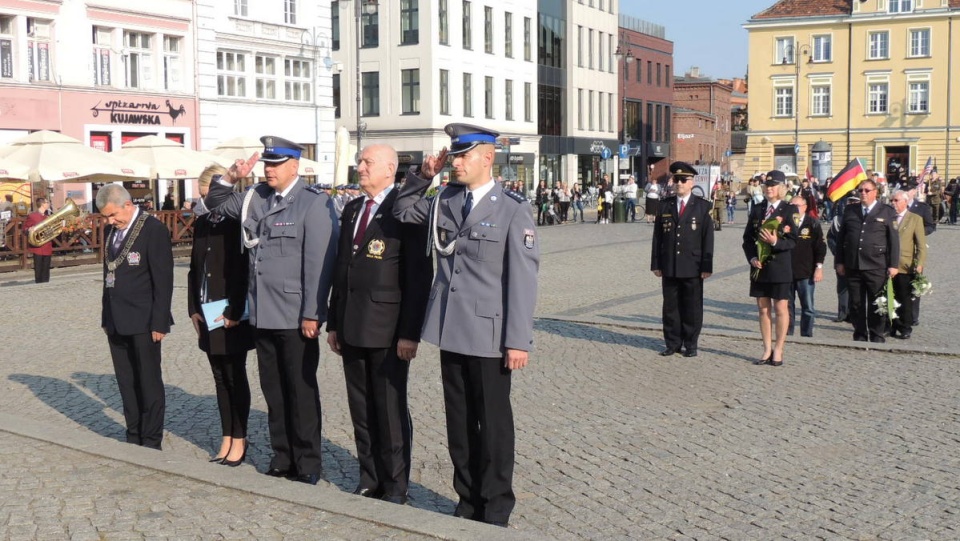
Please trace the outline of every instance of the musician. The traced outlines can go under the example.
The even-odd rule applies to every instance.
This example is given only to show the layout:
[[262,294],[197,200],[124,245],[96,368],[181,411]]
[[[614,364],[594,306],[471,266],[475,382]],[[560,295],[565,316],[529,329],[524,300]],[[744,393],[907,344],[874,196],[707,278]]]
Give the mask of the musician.
[[[34,266],[35,283],[42,283],[49,282],[52,254],[52,239],[39,246],[35,246],[28,244],[27,248],[29,252],[33,254]],[[28,233],[38,224],[44,220],[49,209],[49,203],[45,198],[41,197],[35,200],[36,210],[32,213],[28,215],[23,224],[24,231]]]
[[134,205],[128,191],[119,185],[109,184],[99,190],[96,199],[97,206],[109,224],[104,233],[105,244],[102,305],[102,327],[107,336],[122,401],[126,427],[126,442],[160,450],[162,441],[165,406],[165,399],[161,368],[161,343],[173,324],[171,309],[173,285],[173,259],[169,232],[163,224]]

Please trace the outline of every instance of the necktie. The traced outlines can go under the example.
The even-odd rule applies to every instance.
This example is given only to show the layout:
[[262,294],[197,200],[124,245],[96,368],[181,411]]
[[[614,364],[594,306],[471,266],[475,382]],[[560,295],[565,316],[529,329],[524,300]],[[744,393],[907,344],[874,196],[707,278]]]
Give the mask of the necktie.
[[473,203],[473,199],[472,192],[467,192],[465,202],[462,211],[462,219],[465,221],[472,209]]
[[684,213],[685,209],[685,203],[682,199],[680,202],[679,215],[680,216],[682,217]]
[[869,211],[869,208],[866,206],[862,206],[862,213],[864,217],[866,217]]
[[360,219],[353,241],[353,250],[357,252],[363,240],[369,219],[371,209],[374,204],[374,200],[370,199],[367,199],[364,210]]
[[769,219],[772,216],[776,209],[773,205],[768,204],[765,215],[765,220]]
[[122,245],[124,237],[121,229],[114,229],[114,235],[113,242],[111,246],[112,257],[116,257],[116,255],[120,252]]
[[283,201],[283,196],[280,194],[276,194],[274,200],[273,204],[271,208],[275,208],[278,205]]

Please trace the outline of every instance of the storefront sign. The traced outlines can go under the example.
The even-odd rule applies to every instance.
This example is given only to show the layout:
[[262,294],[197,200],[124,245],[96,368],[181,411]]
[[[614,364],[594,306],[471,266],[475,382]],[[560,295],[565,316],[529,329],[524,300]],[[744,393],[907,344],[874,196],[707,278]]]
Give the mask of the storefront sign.
[[0,77],[7,78],[13,78],[13,62],[12,41],[8,39],[2,39],[0,42]]
[[140,102],[120,100],[109,100],[105,102],[101,101],[91,108],[93,118],[99,117],[101,112],[109,113],[109,121],[114,124],[161,125],[161,115],[169,115],[174,125],[179,116],[186,114],[185,106],[181,105],[177,109],[167,99],[165,109],[155,102]]

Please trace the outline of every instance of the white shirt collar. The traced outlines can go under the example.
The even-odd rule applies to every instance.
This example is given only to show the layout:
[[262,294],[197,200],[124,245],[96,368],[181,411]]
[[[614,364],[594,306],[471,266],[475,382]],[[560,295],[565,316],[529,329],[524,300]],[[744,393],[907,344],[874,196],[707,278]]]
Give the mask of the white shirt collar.
[[473,190],[467,190],[468,192],[473,194],[473,208],[476,208],[477,204],[494,188],[496,184],[494,180],[490,179],[488,182],[481,186],[480,186]]
[[[395,185],[391,184],[383,190],[376,196],[372,198],[374,202],[374,206],[379,206],[383,202]],[[363,193],[364,201],[364,206],[367,200],[371,200],[370,197]]]
[[299,176],[297,176],[283,191],[279,193],[275,191],[275,194],[279,194],[285,199],[293,189],[297,185],[299,181]]
[[131,225],[135,223],[141,211],[140,207],[134,203],[134,212],[130,220],[127,224],[123,229],[117,229],[118,233],[125,236]]

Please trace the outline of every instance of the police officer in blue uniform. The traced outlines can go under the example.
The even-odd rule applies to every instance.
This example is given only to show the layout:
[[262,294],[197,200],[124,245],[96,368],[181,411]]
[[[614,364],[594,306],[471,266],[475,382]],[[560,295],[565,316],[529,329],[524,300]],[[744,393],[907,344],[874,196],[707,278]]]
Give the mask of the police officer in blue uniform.
[[241,194],[233,191],[233,185],[250,172],[256,160],[256,153],[249,161],[238,160],[219,181],[212,183],[205,203],[207,207],[224,216],[240,220],[249,254],[249,304],[250,324],[254,326],[261,385],[268,408],[268,420],[273,456],[267,474],[316,485],[322,473],[320,400],[316,374],[319,362],[318,334],[327,314],[327,301],[334,268],[339,227],[338,217],[331,199],[319,189],[305,184],[297,175],[302,146],[279,137],[261,137],[266,181]]
[[533,340],[533,322],[539,262],[539,244],[529,203],[521,195],[504,190],[491,176],[497,132],[465,124],[449,124],[444,129],[451,139],[452,166],[456,180],[431,199],[423,197],[433,178],[445,166],[447,151],[427,157],[419,172],[409,171],[394,206],[394,216],[407,223],[429,223],[438,258],[436,277],[429,296],[422,338],[439,346],[450,456],[454,466],[454,487],[460,499],[454,515],[505,527],[516,502],[512,486],[514,459],[514,425],[510,401],[511,371],[526,367]]

